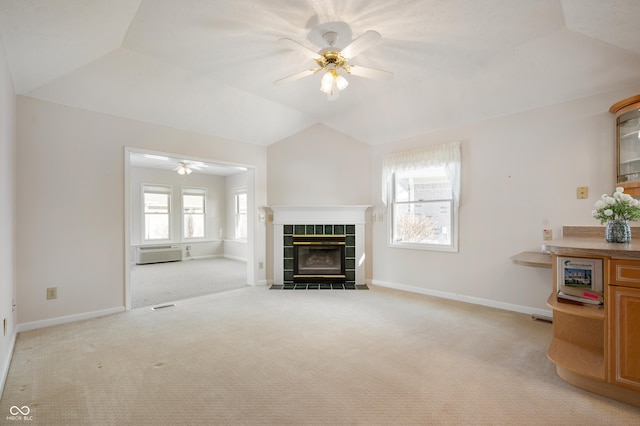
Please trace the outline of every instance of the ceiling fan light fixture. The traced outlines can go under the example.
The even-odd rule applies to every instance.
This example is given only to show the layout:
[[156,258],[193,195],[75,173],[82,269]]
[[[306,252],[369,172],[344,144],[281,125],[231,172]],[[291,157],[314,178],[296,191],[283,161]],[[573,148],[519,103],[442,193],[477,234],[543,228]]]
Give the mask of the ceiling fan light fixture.
[[187,174],[188,175],[192,173],[192,169],[190,168],[189,164],[185,163],[179,163],[177,170],[178,174],[183,175]]
[[349,83],[346,78],[345,78],[341,75],[338,74],[337,78],[335,78],[335,83],[338,89],[341,91],[347,88],[349,84]]
[[320,91],[327,94],[330,99],[335,99],[340,91],[345,90],[349,85],[348,80],[337,71],[341,70],[347,74],[367,78],[381,80],[388,80],[393,77],[393,73],[348,63],[352,58],[380,41],[381,35],[376,31],[368,30],[341,49],[334,46],[339,36],[336,31],[326,31],[321,35],[329,47],[316,51],[294,40],[286,38],[280,39],[278,43],[294,50],[315,61],[319,68],[305,70],[275,81],[274,84],[281,84],[285,82],[292,81],[321,72],[325,72],[321,80]]
[[336,89],[339,91],[346,89],[349,84],[347,80],[342,75],[338,74],[335,69],[331,68],[332,69],[328,69],[322,79],[320,89],[321,91],[330,95],[331,93],[336,91]]
[[328,70],[324,75],[323,77],[322,77],[320,90],[325,93],[327,93],[327,94],[331,92],[334,84],[335,78],[331,71],[334,71],[332,70]]

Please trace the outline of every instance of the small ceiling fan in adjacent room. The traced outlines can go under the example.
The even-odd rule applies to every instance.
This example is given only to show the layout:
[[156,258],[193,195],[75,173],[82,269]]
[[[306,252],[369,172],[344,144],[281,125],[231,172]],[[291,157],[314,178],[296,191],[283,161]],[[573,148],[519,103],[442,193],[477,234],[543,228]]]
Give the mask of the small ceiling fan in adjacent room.
[[282,84],[315,74],[322,71],[326,73],[322,78],[320,90],[327,94],[328,99],[332,100],[337,98],[340,91],[345,90],[349,83],[343,74],[351,75],[378,80],[389,80],[393,78],[393,72],[380,70],[348,63],[354,57],[365,50],[380,42],[382,37],[377,31],[368,30],[341,49],[334,46],[339,36],[336,31],[326,31],[321,35],[329,46],[317,52],[292,39],[286,38],[279,39],[278,43],[291,49],[315,61],[317,68],[308,69],[291,75],[275,81],[274,84]]
[[207,166],[202,163],[191,163],[184,161],[182,161],[178,163],[177,167],[172,170],[177,171],[178,174],[183,175],[188,175],[195,171],[201,170],[202,167],[206,167]]

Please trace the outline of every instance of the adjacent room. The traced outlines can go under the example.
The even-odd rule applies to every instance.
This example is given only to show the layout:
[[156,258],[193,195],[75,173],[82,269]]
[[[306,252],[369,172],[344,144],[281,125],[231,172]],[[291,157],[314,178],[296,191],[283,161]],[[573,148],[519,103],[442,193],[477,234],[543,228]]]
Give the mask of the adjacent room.
[[248,179],[253,177],[246,167],[176,158],[160,153],[129,152],[129,209],[131,253],[128,287],[131,295],[131,308],[157,305],[247,286],[247,247],[253,243],[247,237],[247,199],[254,194],[248,194]]
[[96,424],[359,425],[456,424],[635,424],[640,422],[640,289],[636,270],[640,270],[640,206],[640,3],[634,0],[287,1],[283,0],[1,0],[0,9],[0,420],[57,425]]

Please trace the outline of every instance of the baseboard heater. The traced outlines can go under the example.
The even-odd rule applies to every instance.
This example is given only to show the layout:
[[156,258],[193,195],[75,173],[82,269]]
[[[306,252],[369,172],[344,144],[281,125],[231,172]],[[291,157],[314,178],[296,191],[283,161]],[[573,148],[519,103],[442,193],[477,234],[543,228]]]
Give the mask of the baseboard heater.
[[181,261],[182,259],[182,250],[179,246],[165,245],[156,245],[154,246],[142,246],[137,248],[136,264],[145,264],[166,262]]

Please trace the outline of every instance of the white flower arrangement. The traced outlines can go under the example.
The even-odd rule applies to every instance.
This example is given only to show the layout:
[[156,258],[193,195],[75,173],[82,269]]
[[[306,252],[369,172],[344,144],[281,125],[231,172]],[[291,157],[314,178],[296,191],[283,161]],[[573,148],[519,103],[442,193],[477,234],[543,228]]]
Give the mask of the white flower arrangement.
[[624,188],[618,186],[615,191],[611,196],[607,194],[602,195],[600,199],[595,204],[595,208],[592,212],[592,216],[597,219],[603,224],[610,220],[620,220],[633,221],[640,218],[640,202],[628,194],[624,193]]

